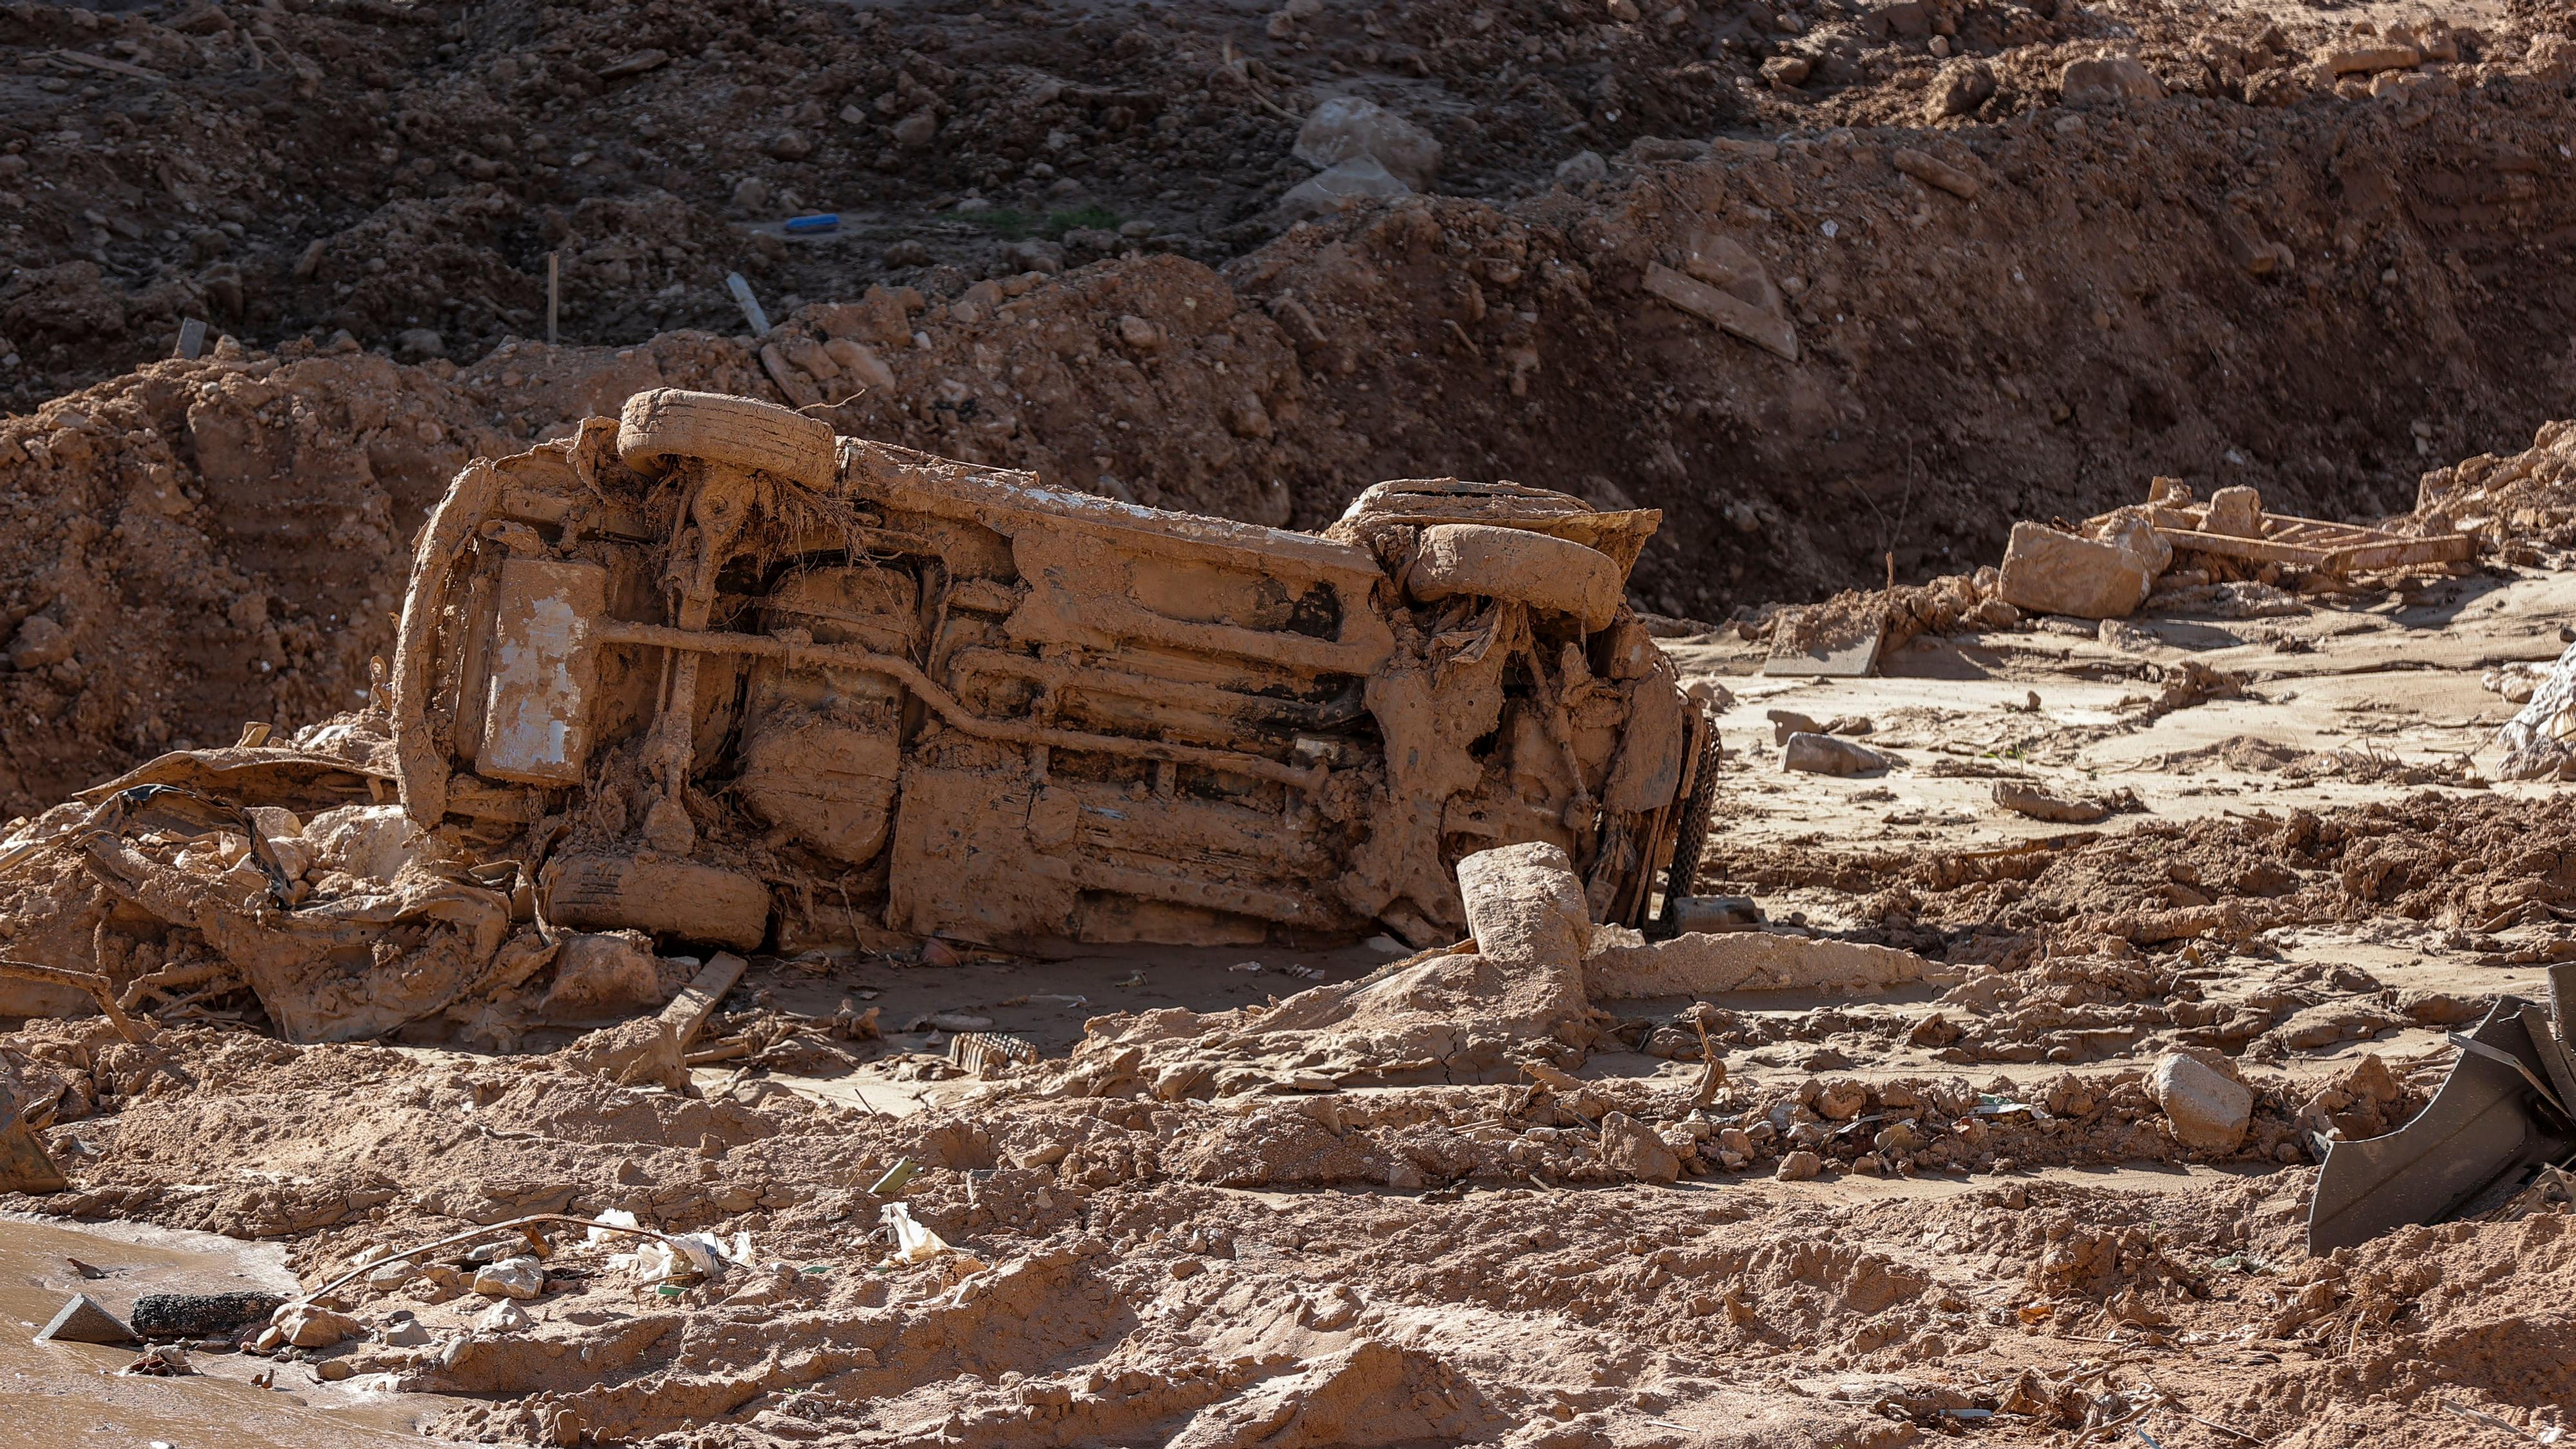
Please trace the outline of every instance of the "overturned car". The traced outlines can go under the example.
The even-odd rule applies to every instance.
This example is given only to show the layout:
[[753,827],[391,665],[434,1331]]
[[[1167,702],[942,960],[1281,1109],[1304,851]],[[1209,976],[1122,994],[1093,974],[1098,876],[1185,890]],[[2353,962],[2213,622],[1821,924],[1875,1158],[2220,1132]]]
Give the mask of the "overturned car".
[[660,389],[558,442],[465,468],[433,511],[416,547],[397,646],[367,709],[271,744],[166,756],[31,824],[8,849],[76,855],[111,900],[92,965],[132,998],[236,969],[290,1039],[363,1036],[438,1014],[455,1023],[499,1000],[561,995],[544,974],[566,934],[637,930],[663,941],[788,952],[939,937],[1039,953],[1066,943],[1324,941],[1383,931],[1424,946],[1462,934],[1456,862],[1493,845],[1546,841],[1568,853],[1599,921],[1643,925],[1661,897],[1686,893],[1707,826],[1714,734],[1623,597],[1627,574],[1660,518],[1507,483],[1396,481],[1369,487],[1322,536],[1145,509],[832,432],[824,422],[750,399]]

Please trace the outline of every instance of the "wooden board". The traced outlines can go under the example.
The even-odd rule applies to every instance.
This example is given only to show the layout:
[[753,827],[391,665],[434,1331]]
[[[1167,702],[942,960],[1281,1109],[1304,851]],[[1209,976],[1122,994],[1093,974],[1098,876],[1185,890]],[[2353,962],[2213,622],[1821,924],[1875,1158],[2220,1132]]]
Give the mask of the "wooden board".
[[2148,504],[2144,510],[2160,535],[2176,549],[2259,562],[2283,563],[2332,575],[2466,560],[2474,553],[2474,541],[2459,533],[2417,537],[2364,526],[2269,513],[2262,515],[2263,536],[2258,538],[2205,531],[2207,504]]

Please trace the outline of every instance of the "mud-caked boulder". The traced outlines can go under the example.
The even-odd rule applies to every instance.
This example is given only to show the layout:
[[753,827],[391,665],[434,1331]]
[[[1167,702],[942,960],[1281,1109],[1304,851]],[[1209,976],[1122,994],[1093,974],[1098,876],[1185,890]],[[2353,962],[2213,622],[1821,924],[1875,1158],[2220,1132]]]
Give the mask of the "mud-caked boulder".
[[1680,1175],[1680,1157],[1650,1128],[1624,1113],[1613,1112],[1602,1118],[1601,1137],[1604,1162],[1621,1175],[1648,1182],[1672,1182]]
[[2194,1053],[2173,1052],[2159,1059],[2148,1081],[2148,1093],[2171,1123],[2176,1139],[2188,1148],[2211,1153],[2230,1153],[2240,1148],[2250,1124],[2255,1097],[2251,1089]]
[[2163,85],[2139,60],[2130,56],[2106,56],[2071,62],[2061,71],[2060,86],[2062,103],[2072,107],[2108,107],[2161,100],[2165,94]]
[[1326,99],[1306,118],[1292,149],[1292,155],[1312,166],[1329,169],[1356,158],[1369,158],[1413,191],[1426,190],[1438,172],[1443,147],[1430,133],[1390,110],[1367,100],[1346,96]]
[[2013,527],[2001,572],[2000,591],[2004,601],[2027,613],[2058,614],[2091,619],[2122,618],[2135,611],[2151,590],[2154,576],[2146,559],[2126,548],[2057,531],[2039,523],[2023,521]]

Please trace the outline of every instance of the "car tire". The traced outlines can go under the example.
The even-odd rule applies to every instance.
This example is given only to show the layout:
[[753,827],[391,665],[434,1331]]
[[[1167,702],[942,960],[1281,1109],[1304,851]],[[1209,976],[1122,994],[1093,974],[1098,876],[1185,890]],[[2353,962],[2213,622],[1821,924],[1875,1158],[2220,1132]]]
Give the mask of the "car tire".
[[659,473],[671,459],[684,458],[760,472],[816,489],[828,489],[838,475],[838,454],[831,425],[780,406],[748,398],[674,389],[653,389],[633,395],[623,407],[618,440],[619,457],[638,472]]

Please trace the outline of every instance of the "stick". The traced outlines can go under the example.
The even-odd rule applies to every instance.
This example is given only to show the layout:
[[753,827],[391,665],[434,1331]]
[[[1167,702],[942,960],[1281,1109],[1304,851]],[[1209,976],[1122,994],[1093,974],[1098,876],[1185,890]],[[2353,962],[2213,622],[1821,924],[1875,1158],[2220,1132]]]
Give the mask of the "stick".
[[141,1043],[144,1039],[116,1001],[111,983],[102,975],[0,958],[0,975],[74,988],[89,993],[123,1039],[130,1043]]

